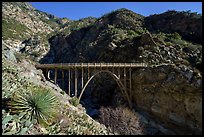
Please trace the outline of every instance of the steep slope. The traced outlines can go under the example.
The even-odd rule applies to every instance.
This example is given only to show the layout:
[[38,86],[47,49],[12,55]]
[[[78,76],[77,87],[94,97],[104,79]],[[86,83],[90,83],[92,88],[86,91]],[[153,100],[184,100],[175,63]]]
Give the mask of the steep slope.
[[79,29],[88,25],[94,22],[95,20],[96,19],[91,17],[82,19],[75,21],[70,20],[66,18],[59,18],[55,16],[45,12],[40,11],[36,9],[26,2],[3,2],[2,5],[2,29],[3,27],[2,34],[2,38],[7,45],[12,49],[17,52],[23,53],[25,56],[35,61],[38,61],[49,51],[50,47],[50,42],[49,44],[48,39],[59,32],[63,32],[63,34],[67,35],[71,33],[73,31]]
[[[20,51],[22,48],[26,48],[27,50],[23,51],[28,55],[39,57],[35,60],[40,60],[38,59],[42,57],[42,55],[46,54],[49,49],[49,44],[47,39],[47,35],[50,34],[50,35],[61,28],[61,26],[70,21],[71,20],[65,19],[67,18],[62,19],[58,18],[53,15],[40,11],[31,6],[29,3],[25,2],[3,2],[2,5],[2,34],[4,42],[11,48],[15,51]],[[26,43],[30,40],[35,42]]]
[[152,15],[146,18],[145,19],[145,23],[147,28],[152,31],[161,31],[167,33],[178,32],[181,36],[187,40],[199,43],[201,44],[202,42],[202,17],[200,14],[189,12],[191,11],[184,11],[180,12],[172,10],[173,11],[169,11],[165,12],[166,13]]
[[[46,81],[41,71],[35,68],[35,64],[29,60],[25,59],[20,63],[16,63],[15,57],[7,55],[13,55],[12,51],[8,47],[2,40],[3,45],[2,46],[2,107],[2,134],[9,135],[41,135],[39,134],[46,135],[54,134],[63,135],[74,135],[72,134],[81,135],[79,134],[88,135],[102,135],[113,134],[105,126],[100,124],[92,119],[91,117],[86,114],[84,109],[79,105],[74,106],[71,104],[72,100],[68,95],[57,86],[50,82]],[[41,125],[26,117],[23,117],[24,113],[12,113],[12,106],[11,102],[17,92],[20,92],[24,94],[28,94],[29,92],[33,92],[33,95],[35,90],[39,91],[44,92],[44,90],[48,90],[56,97],[59,105],[56,110],[57,114],[53,123],[47,126]],[[19,101],[26,101],[26,98],[19,97]],[[27,100],[24,105],[30,103],[28,102],[32,100]],[[26,116],[29,116],[29,113],[27,111]],[[46,97],[43,98],[46,100]]]
[[[171,33],[166,34],[161,32],[157,33],[152,33],[148,31],[145,27],[144,21],[144,17],[126,9],[120,9],[104,16],[98,19],[94,24],[72,32],[70,35],[64,35],[60,33],[49,40],[51,45],[50,52],[53,55],[48,54],[48,58],[45,57],[41,61],[42,63],[51,62],[57,62],[61,63],[70,62],[141,62],[154,64],[167,63],[183,64],[190,65],[197,68],[201,70],[201,62],[202,53],[201,51],[202,47],[200,44],[196,44],[186,41],[175,31]],[[48,61],[51,56],[52,56],[53,61]],[[190,30],[185,30],[186,33],[190,33]],[[167,27],[162,27],[163,29],[169,27],[167,23]],[[65,56],[60,56],[63,54]]]
[[[121,44],[116,44],[124,40],[128,40],[143,33],[142,22],[143,16],[134,13],[126,9],[121,9],[119,10],[104,16],[98,19],[94,24],[72,32],[70,35],[66,36],[59,34],[49,40],[51,44],[51,48],[50,51],[54,53],[56,58],[54,62],[97,62],[104,61],[108,62],[109,61],[104,59],[106,58],[104,54],[107,51],[108,56],[114,56],[110,53],[118,46],[125,47]],[[63,58],[59,55],[64,54],[66,57]],[[115,62],[125,62],[119,59],[120,61]],[[42,60],[42,62],[47,62],[45,61]]]

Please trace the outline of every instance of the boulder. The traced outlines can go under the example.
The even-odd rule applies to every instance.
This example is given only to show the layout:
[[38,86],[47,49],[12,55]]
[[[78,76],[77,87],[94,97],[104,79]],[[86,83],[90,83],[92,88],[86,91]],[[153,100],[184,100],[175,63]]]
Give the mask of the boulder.
[[11,50],[7,50],[5,55],[8,60],[15,62],[17,62],[16,58],[13,51]]
[[7,46],[3,41],[2,39],[2,53],[6,58],[7,59],[16,63],[17,61],[17,60],[14,54],[14,51]]

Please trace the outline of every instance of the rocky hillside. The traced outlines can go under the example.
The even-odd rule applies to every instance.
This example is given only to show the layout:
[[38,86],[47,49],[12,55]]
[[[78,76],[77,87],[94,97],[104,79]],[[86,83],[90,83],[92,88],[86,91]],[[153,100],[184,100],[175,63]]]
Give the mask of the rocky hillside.
[[25,2],[3,2],[2,7],[2,38],[7,45],[15,51],[23,53],[27,56],[32,58],[33,60],[38,61],[44,55],[48,52],[50,48],[50,43],[49,45],[48,39],[55,34],[62,31],[65,33],[63,34],[69,34],[71,31],[76,30],[88,25],[94,21],[94,18],[88,18],[82,19],[78,21],[72,21],[66,18],[59,18],[55,16],[45,12],[40,11],[31,6],[29,3]]
[[[146,18],[133,12],[126,9],[120,9],[104,16],[96,20],[96,22],[89,26],[72,32],[70,35],[64,35],[60,33],[56,35],[49,39],[51,45],[50,49],[50,53],[41,60],[42,63],[51,62],[118,62],[139,62],[155,64],[167,63],[182,64],[190,65],[197,68],[201,70],[202,45],[193,43],[184,39],[182,35],[175,31],[171,33],[155,32],[155,33],[148,29],[147,23],[145,24],[146,20],[152,16]],[[190,30],[186,30],[185,33],[190,33]],[[186,20],[188,21],[192,20],[187,18]],[[200,28],[198,34],[201,30]],[[60,56],[63,54],[65,56]]]
[[[46,35],[52,32],[55,32],[53,28],[58,29],[59,29],[60,24],[56,22],[59,19],[55,17],[37,10],[30,5],[29,3],[23,2],[4,2],[2,5],[2,32],[3,36],[2,38],[4,41],[8,46],[16,51],[20,51],[20,49],[26,46],[23,42],[37,35],[39,37],[38,42],[38,51],[35,52],[43,51],[38,54],[45,54],[48,50],[48,45],[49,45],[46,39]],[[32,45],[32,49],[36,50],[36,45]],[[31,51],[34,52],[36,51]]]
[[152,31],[161,31],[167,33],[178,32],[184,38],[187,40],[199,43],[201,44],[202,42],[202,15],[188,11],[176,12],[178,11],[168,11],[162,14],[158,14],[152,15],[146,18],[145,19],[145,23],[148,29]]
[[[41,71],[36,69],[33,62],[29,60],[25,59],[19,63],[16,62],[16,59],[12,52],[2,40],[2,103],[2,134],[7,135],[51,135],[55,134],[62,135],[71,135],[75,134],[78,135],[82,134],[84,135],[113,134],[105,126],[98,123],[85,113],[85,109],[80,106],[77,102],[72,99],[63,91],[57,86],[50,82],[46,81]],[[30,114],[28,110],[32,109],[32,105],[37,105],[36,109],[44,116],[48,116],[51,112],[50,109],[52,109],[57,113],[54,117],[54,121],[47,126],[40,124],[30,117],[36,114]],[[47,97],[52,94],[52,98],[56,98],[57,107],[52,108],[53,104],[44,104],[43,100],[49,101],[44,94],[47,90],[51,94],[47,94]],[[14,99],[19,106],[23,104],[24,108],[17,113],[13,110],[14,108]],[[43,97],[40,103],[39,96],[35,95],[35,91]],[[48,105],[48,110],[42,105]],[[32,100],[35,104],[32,104]],[[16,110],[20,110],[19,108]]]
[[[68,106],[76,111],[63,109],[57,110],[60,114],[55,122],[46,128],[37,125],[25,134],[112,134],[112,130],[118,134],[202,134],[202,103],[202,37],[202,16],[198,14],[186,12],[168,11],[162,14],[145,17],[127,9],[118,9],[99,18],[89,17],[74,21],[64,18],[59,18],[53,15],[37,10],[28,3],[24,2],[4,2],[2,6],[2,29],[3,83],[3,99],[7,100],[14,97],[15,100],[15,91],[31,89],[35,92],[43,88],[48,89],[55,94],[57,98],[63,98],[69,102],[62,100],[62,106]],[[33,66],[36,62],[45,63],[95,62],[122,62],[129,63],[131,62],[152,64],[156,65],[167,64],[159,67],[133,70],[132,80],[134,84],[133,87],[133,95],[134,112],[122,107],[110,108],[100,107],[101,116],[98,120],[107,127],[99,124],[93,120],[93,128],[88,121],[92,119],[85,112],[84,108],[80,105],[77,105],[82,112],[70,104],[70,102],[76,105],[76,100],[72,99],[59,88],[44,79],[42,72],[38,70]],[[104,95],[109,93],[116,96],[120,96],[117,94],[112,94],[117,90],[116,85],[105,77],[99,77],[94,82],[92,86],[91,92],[97,93],[94,97],[96,98],[102,94]],[[19,134],[24,131],[14,131],[13,123],[17,123],[16,119],[11,120],[11,113],[7,111],[2,111],[4,123],[3,133],[8,134]],[[20,129],[29,128],[22,124]],[[116,98],[109,102],[117,102],[118,98]],[[74,122],[73,126],[67,126],[68,124]],[[130,115],[129,119],[124,116]],[[10,125],[9,129],[5,125]],[[77,111],[77,115],[73,114]],[[36,131],[40,128],[40,132]],[[130,121],[130,124],[125,124]],[[142,114],[135,114],[138,112]]]

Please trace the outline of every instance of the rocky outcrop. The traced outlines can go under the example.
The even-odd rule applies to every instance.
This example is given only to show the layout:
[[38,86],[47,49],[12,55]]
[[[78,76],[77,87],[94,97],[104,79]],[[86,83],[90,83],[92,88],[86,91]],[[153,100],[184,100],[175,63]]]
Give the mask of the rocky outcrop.
[[155,116],[161,120],[178,134],[201,134],[202,130],[202,77],[198,70],[191,71],[193,69],[182,65],[178,66],[172,66],[166,65],[168,66],[162,66],[154,68],[148,68],[136,70],[133,74],[133,100],[138,107],[144,110],[150,114],[150,115]]
[[39,61],[46,53],[47,55],[47,53],[49,49],[49,44],[43,41],[42,39],[43,38],[37,35],[34,36],[22,42],[20,45],[22,48],[19,50],[20,52],[25,54],[31,57],[34,57],[32,58],[36,61]]
[[8,60],[9,60],[13,62],[17,62],[17,60],[14,54],[16,52],[14,51],[7,46],[2,39],[2,56],[3,56]]
[[142,35],[141,36],[141,37],[139,41],[141,46],[142,44],[143,46],[146,45],[157,46],[157,45],[153,39],[152,35],[150,33],[146,33]]

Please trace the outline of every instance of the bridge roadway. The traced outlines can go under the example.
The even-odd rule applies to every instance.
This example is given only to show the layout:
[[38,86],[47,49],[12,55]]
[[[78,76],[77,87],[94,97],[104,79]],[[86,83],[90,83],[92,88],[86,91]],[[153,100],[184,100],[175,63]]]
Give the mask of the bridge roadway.
[[47,69],[45,68],[54,69],[60,69],[73,68],[77,68],[88,67],[93,68],[108,67],[115,67],[119,68],[117,67],[126,68],[124,67],[131,68],[129,67],[133,68],[144,67],[148,67],[148,65],[144,63],[58,63],[56,64],[37,64],[36,67],[38,69]]

